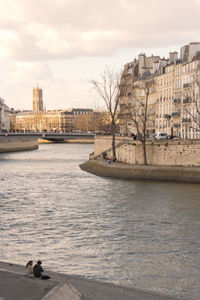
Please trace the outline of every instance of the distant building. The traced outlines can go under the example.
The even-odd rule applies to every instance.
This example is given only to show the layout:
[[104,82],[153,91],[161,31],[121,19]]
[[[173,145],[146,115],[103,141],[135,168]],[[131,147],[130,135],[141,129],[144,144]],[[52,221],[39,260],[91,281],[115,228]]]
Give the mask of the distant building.
[[5,103],[4,99],[0,98],[0,132],[5,131],[10,131],[10,112],[9,108]]
[[93,109],[85,108],[75,108],[56,110],[43,110],[43,93],[42,89],[37,86],[36,88],[33,88],[33,100],[32,104],[33,110],[13,111],[15,110],[11,109],[11,115],[10,120],[11,126],[10,130],[14,132],[68,132],[75,132],[79,131],[84,132],[108,132],[109,128],[110,120],[108,120],[106,112],[94,111]]
[[42,89],[37,86],[36,88],[33,88],[33,112],[38,113],[38,112],[42,112],[43,110],[43,94]]
[[12,110],[11,115],[11,131],[22,132],[40,132],[44,131],[51,132],[63,132],[84,131],[82,132],[91,131],[98,131],[102,130],[103,117],[100,112],[95,112],[91,109],[81,108],[75,108],[60,110],[43,110],[43,98],[42,89],[38,87],[33,88],[33,111],[16,111],[16,112]]

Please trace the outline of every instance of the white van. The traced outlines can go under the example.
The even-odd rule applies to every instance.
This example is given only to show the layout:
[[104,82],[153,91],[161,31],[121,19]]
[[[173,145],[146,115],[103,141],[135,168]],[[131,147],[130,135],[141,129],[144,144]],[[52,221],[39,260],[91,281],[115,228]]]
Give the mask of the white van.
[[164,133],[158,132],[154,134],[150,137],[155,139],[158,140],[163,140],[164,138],[164,140],[168,139],[168,137],[166,133]]

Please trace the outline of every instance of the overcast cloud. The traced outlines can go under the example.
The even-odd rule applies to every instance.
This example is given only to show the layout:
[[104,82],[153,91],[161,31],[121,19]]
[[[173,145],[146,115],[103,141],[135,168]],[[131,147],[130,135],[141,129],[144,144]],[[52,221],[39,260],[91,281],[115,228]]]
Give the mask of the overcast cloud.
[[[43,94],[49,97],[44,99],[48,108],[66,108],[72,106],[84,106],[92,104],[92,98],[87,79],[98,75],[106,65],[116,69],[123,68],[123,63],[129,62],[142,51],[148,54],[153,52],[157,55],[165,53],[169,50],[177,50],[181,45],[200,40],[200,0],[179,0],[175,1],[169,0],[80,0],[0,0],[0,76],[1,84],[0,95],[10,107],[31,108],[32,100],[32,88],[37,82],[45,89]],[[53,92],[54,84],[56,92],[56,100]],[[20,98],[15,99],[18,93]]]

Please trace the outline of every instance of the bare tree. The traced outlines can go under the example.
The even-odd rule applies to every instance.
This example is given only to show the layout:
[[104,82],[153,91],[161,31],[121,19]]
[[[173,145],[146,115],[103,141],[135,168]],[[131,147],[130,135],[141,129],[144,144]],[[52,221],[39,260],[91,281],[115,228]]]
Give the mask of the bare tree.
[[132,93],[125,94],[125,97],[123,97],[123,108],[120,114],[123,118],[126,123],[130,123],[131,125],[128,129],[132,134],[136,138],[141,141],[142,145],[143,151],[144,164],[147,165],[146,140],[147,132],[149,124],[153,121],[153,117],[151,121],[151,116],[155,115],[155,106],[149,105],[149,97],[152,92],[153,94],[154,87],[154,83],[155,83],[153,79],[148,79],[144,80],[138,81],[132,85]]
[[112,145],[113,161],[117,160],[116,159],[116,148],[115,144],[116,130],[116,124],[118,117],[118,113],[119,97],[120,93],[119,89],[120,75],[116,73],[115,73],[107,68],[101,76],[101,81],[93,80],[90,81],[93,87],[101,99],[103,100],[107,110],[110,117],[111,123]]

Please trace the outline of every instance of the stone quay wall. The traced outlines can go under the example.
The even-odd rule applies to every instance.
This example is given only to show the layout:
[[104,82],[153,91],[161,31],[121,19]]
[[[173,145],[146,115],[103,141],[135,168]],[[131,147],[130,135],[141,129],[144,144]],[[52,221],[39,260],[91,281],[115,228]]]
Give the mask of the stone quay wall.
[[11,152],[27,150],[31,150],[39,148],[38,147],[38,137],[31,137],[25,136],[27,137],[17,136],[9,136],[4,135],[6,136],[0,136],[0,153]]
[[128,179],[135,180],[135,179],[167,181],[189,182],[192,183],[200,183],[200,167],[173,166],[143,165],[136,165],[118,162],[113,162],[109,165],[106,160],[100,159],[92,159],[94,160],[89,160],[79,166],[81,169],[88,172],[99,176],[124,179]]
[[[155,141],[149,140],[146,142],[147,156],[147,161],[149,165],[182,166],[200,166],[200,140],[167,140]],[[143,160],[143,148],[141,142],[132,140],[130,138],[120,137],[116,137],[116,154],[118,162],[120,162],[137,165],[142,165],[144,161]],[[96,136],[95,139],[94,156],[96,156],[103,152],[106,152],[108,158],[112,160],[112,148],[111,150],[112,136]]]

